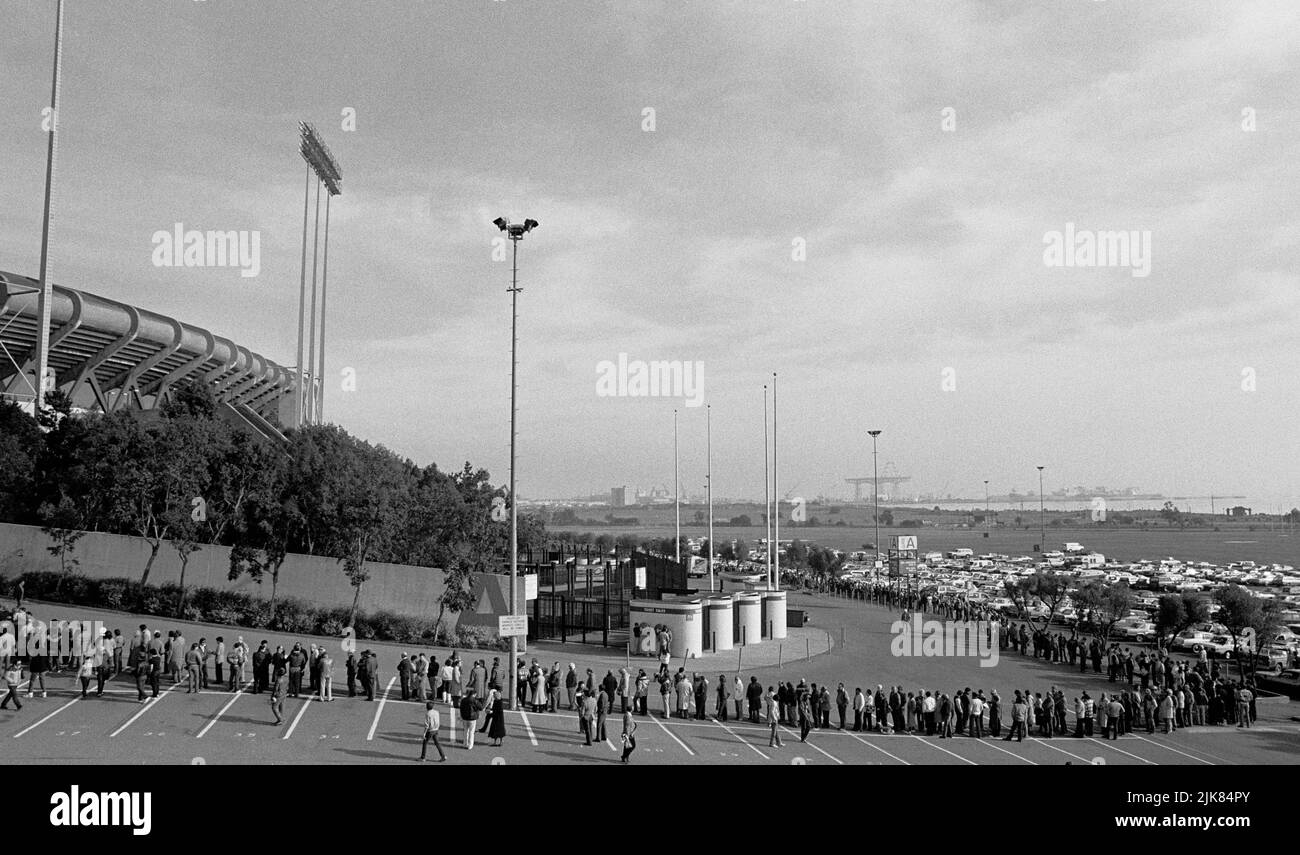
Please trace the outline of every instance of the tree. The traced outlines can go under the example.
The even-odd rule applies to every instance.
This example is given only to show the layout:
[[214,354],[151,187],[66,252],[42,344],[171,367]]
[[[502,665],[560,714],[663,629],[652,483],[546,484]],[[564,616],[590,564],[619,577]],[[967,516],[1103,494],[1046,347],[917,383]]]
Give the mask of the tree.
[[[1073,577],[1043,570],[1039,570],[1030,576],[1003,583],[1008,595],[1014,602],[1021,617],[1026,618],[1032,623],[1041,622],[1038,628],[1044,631],[1068,596],[1068,586]],[[1028,610],[1036,598],[1048,609],[1047,614],[1040,617],[1030,616]]]
[[1180,529],[1184,528],[1185,524],[1184,518],[1182,512],[1176,507],[1172,501],[1166,501],[1160,513],[1161,518],[1165,519],[1171,527],[1177,524]]
[[1134,596],[1127,582],[1110,585],[1097,577],[1082,584],[1073,596],[1076,605],[1087,609],[1091,632],[1102,645],[1107,645],[1115,624],[1128,615],[1134,604]]
[[171,513],[172,517],[167,527],[167,540],[176,552],[181,563],[181,569],[179,581],[180,594],[176,617],[183,619],[186,595],[185,580],[189,559],[200,547],[198,542],[200,525],[185,508],[179,511],[173,510]]
[[1247,628],[1254,628],[1256,624],[1261,623],[1263,616],[1260,610],[1260,602],[1244,588],[1234,583],[1220,588],[1214,592],[1214,598],[1220,607],[1215,619],[1227,629],[1233,643],[1233,655],[1238,661],[1238,674],[1244,678],[1244,667],[1241,662],[1239,639]]
[[79,566],[79,561],[74,555],[76,543],[85,535],[83,518],[80,511],[72,500],[64,496],[56,507],[47,503],[41,506],[39,513],[46,524],[42,526],[42,531],[52,538],[53,545],[46,548],[49,553],[59,559],[62,573],[59,584]]
[[888,509],[880,511],[880,524],[887,527],[892,527],[894,524],[894,516],[892,510]]
[[1155,621],[1157,632],[1162,646],[1184,631],[1195,625],[1209,619],[1208,602],[1198,594],[1190,592],[1183,592],[1179,594],[1167,594],[1159,597]]

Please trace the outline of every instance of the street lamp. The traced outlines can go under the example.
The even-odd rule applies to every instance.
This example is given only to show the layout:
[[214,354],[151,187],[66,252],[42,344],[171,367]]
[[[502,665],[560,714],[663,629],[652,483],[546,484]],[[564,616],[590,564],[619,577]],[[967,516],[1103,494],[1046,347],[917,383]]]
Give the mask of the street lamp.
[[[508,220],[499,217],[492,222],[513,242],[512,285],[508,290],[512,296],[511,393],[509,485],[511,526],[509,547],[510,555],[510,614],[514,616],[519,614],[517,598],[517,533],[517,499],[515,483],[516,457],[517,345],[517,297],[520,289],[517,283],[517,256],[518,244],[525,234],[540,225],[536,220],[526,219],[523,224],[511,224]],[[510,668],[512,675],[518,659],[518,635],[510,635]],[[510,707],[513,711],[518,709],[518,699],[516,689],[516,680],[510,678],[507,682]]]
[[985,490],[986,494],[986,506],[985,510],[986,522],[986,530],[991,530],[991,517],[989,505],[989,479],[984,479]]
[[1044,467],[1040,465],[1036,467],[1039,473],[1040,485],[1040,541],[1039,548],[1040,556],[1044,551],[1045,538],[1044,515],[1043,476],[1043,471]]
[[879,542],[878,485],[877,458],[876,441],[882,430],[869,430],[868,434],[872,437],[873,447],[873,514],[875,525],[874,547],[876,554],[876,573],[878,579],[879,551],[880,540]]

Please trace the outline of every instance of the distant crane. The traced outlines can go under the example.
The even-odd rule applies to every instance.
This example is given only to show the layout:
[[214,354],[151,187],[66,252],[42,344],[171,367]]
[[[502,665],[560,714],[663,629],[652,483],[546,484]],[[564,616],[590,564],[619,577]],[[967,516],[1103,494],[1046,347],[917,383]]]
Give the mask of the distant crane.
[[898,475],[896,465],[891,461],[885,464],[883,473],[876,480],[871,477],[859,478],[845,478],[846,483],[854,485],[854,502],[862,502],[862,484],[870,485],[875,481],[885,485],[891,485],[895,486],[910,481],[912,477]]

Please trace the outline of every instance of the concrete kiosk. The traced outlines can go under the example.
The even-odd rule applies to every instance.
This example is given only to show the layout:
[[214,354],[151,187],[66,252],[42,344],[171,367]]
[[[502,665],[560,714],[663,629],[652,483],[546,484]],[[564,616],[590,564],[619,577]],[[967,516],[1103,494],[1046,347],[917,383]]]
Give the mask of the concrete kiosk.
[[629,604],[629,620],[634,623],[661,624],[667,626],[671,633],[670,653],[675,658],[687,657],[694,658],[699,656],[703,647],[702,641],[703,607],[699,598],[678,600],[631,600]]
[[762,621],[764,637],[770,640],[781,640],[787,638],[787,597],[785,591],[775,591],[769,590],[761,593],[762,607]]
[[750,592],[733,594],[735,621],[735,635],[734,642],[743,645],[760,643],[762,636],[761,597],[758,593]]
[[733,601],[730,595],[709,597],[704,604],[707,618],[705,622],[708,635],[704,641],[713,652],[734,650],[734,630]]

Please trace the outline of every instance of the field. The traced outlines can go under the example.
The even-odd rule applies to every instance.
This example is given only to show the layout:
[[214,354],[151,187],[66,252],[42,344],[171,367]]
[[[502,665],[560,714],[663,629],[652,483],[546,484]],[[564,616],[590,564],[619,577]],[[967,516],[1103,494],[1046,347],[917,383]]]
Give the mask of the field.
[[[1253,533],[1244,526],[1218,531],[1165,529],[1151,530],[1078,527],[1049,527],[1046,533],[1047,549],[1059,548],[1065,541],[1076,541],[1115,560],[1157,559],[1172,557],[1188,561],[1205,561],[1218,564],[1244,560],[1300,566],[1300,535],[1289,535],[1285,530],[1271,531],[1261,525]],[[880,528],[880,536],[885,545],[894,534],[917,534],[921,551],[947,551],[965,546],[974,549],[976,553],[995,552],[1014,556],[1030,554],[1040,535],[1037,527],[1026,529],[997,528],[985,538],[980,530],[948,528]],[[874,539],[873,527],[805,526],[781,526],[781,539],[798,538],[841,550],[857,550]],[[670,524],[624,527],[548,526],[548,530],[618,535],[628,533],[647,538],[673,537],[674,527]],[[738,537],[752,546],[767,535],[764,527],[715,526],[714,537],[721,543]],[[705,536],[708,528],[684,523],[681,531],[692,538]]]

